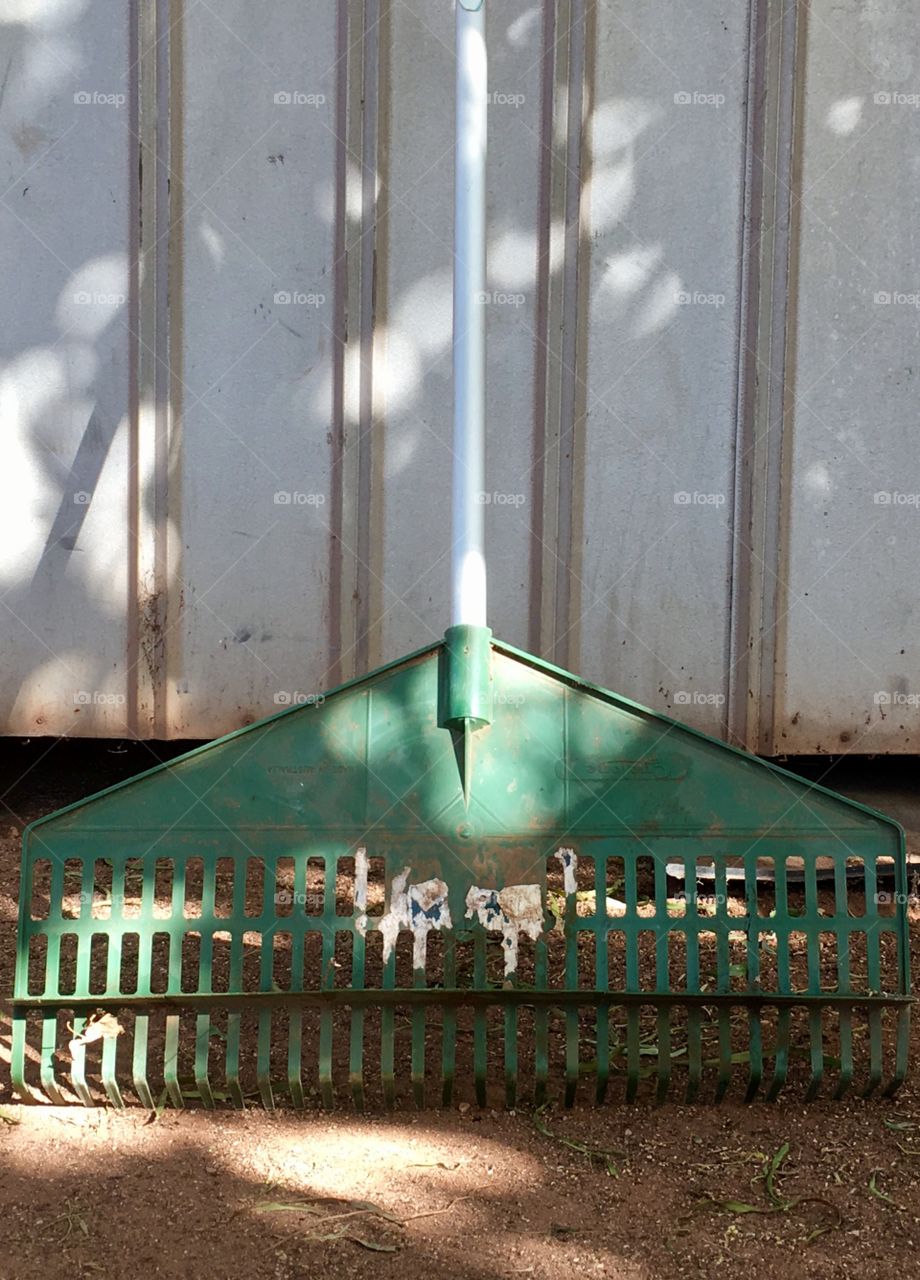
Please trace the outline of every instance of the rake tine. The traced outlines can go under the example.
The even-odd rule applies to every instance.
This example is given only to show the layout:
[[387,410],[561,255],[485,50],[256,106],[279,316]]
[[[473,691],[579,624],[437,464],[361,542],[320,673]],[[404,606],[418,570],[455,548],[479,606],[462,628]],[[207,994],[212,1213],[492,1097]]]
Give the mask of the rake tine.
[[[820,926],[816,866],[811,862],[805,864],[805,907],[808,924],[807,943],[807,965],[809,994],[816,995],[821,989],[820,952]],[[813,1006],[809,1011],[809,1031],[811,1076],[805,1097],[806,1102],[814,1099],[818,1094],[824,1075],[823,1030],[822,1011],[820,1006]]]
[[165,1028],[164,1057],[164,1084],[170,1099],[177,1109],[182,1109],[184,1105],[184,1100],[178,1077],[178,1062],[180,1019],[178,1015],[171,1014],[166,1017]]
[[[841,1067],[833,1097],[838,1100],[844,1097],[850,1086],[854,1072],[852,1008],[841,1007],[839,1013],[839,1035]],[[835,905],[836,914],[844,921],[849,917],[846,876],[846,854],[844,850],[834,859]],[[837,979],[837,991],[844,992],[850,991],[849,933],[841,932],[838,936]]]
[[55,1055],[57,1039],[57,1016],[53,1014],[42,1018],[42,1038],[40,1060],[40,1080],[42,1088],[51,1101],[57,1105],[64,1105],[64,1099],[57,1082],[55,1071]]
[[[119,1110],[125,1106],[117,1078],[117,1048],[118,1042],[116,1038],[105,1038],[102,1043],[101,1076],[103,1088],[112,1106]],[[121,962],[122,935],[114,931],[107,939],[106,991],[118,991]],[[113,866],[112,889],[112,903],[124,900],[124,865],[123,860],[117,867]]]
[[[623,923],[626,958],[625,972],[626,990],[631,993],[639,992],[640,986],[639,959],[639,948],[637,924],[637,910],[638,902],[636,854],[624,857],[624,892],[627,910]],[[626,1099],[629,1103],[635,1099],[638,1087],[640,1067],[640,1041],[639,1010],[637,1006],[629,1005],[626,1014],[627,1073]]]
[[104,1090],[112,1106],[117,1109],[123,1109],[125,1104],[118,1084],[116,1067],[117,1055],[117,1038],[105,1038],[102,1043],[101,1077]]
[[[656,985],[659,992],[670,990],[669,969],[669,928],[666,863],[661,857],[655,857],[655,925]],[[656,1103],[664,1102],[669,1089],[671,1073],[671,1039],[670,1012],[668,1006],[661,1006],[657,1014],[657,1070]]]
[[627,1102],[632,1102],[636,1099],[640,1073],[641,1060],[640,1056],[641,1040],[640,1031],[639,1008],[631,1005],[627,1008],[626,1019],[627,1061],[627,1074],[626,1097]]
[[908,1062],[910,1035],[910,1011],[909,1006],[901,1009],[898,1013],[895,1071],[890,1082],[884,1092],[884,1096],[889,1097],[894,1095],[906,1077]]
[[715,1099],[717,1103],[722,1101],[731,1083],[732,1063],[730,1008],[719,1007],[718,1014],[719,1064],[715,1095]]
[[566,1069],[564,1103],[567,1108],[573,1107],[576,1100],[579,1077],[579,1017],[577,1007],[566,1007]]
[[820,1007],[812,1007],[809,1011],[809,1028],[811,1076],[805,1097],[806,1102],[811,1101],[818,1095],[824,1074],[823,1036],[822,1011]]
[[701,1014],[698,1007],[694,1007],[687,1010],[688,1077],[686,1096],[686,1103],[691,1104],[696,1100],[700,1087],[702,1071],[702,1049]]
[[[395,1105],[395,1077],[394,1060],[395,1038],[395,1010],[392,1004],[386,1002],[381,1011],[381,1074],[385,1108],[391,1112]],[[382,985],[384,990],[391,991],[395,988],[396,970],[396,954],[395,946],[383,966]]]
[[[363,1007],[352,1007],[350,1019],[350,1044],[349,1079],[353,1103],[357,1112],[363,1112],[365,1105],[363,1074],[363,1060],[365,1015]],[[356,928],[353,938],[352,969],[352,987],[361,988],[365,986],[366,959],[366,940],[363,932]],[[366,869],[364,875],[363,899],[366,905]]]
[[776,1046],[773,1076],[767,1094],[767,1101],[771,1102],[775,1101],[785,1084],[787,1075],[790,1044],[790,1014],[788,1009],[784,1007],[779,1009],[777,1019]]
[[[262,925],[260,935],[260,991],[269,992],[274,988],[274,948],[276,940],[274,930],[279,921],[274,912],[274,893],[277,875],[277,859],[264,859],[263,863],[262,882]],[[274,1097],[271,1083],[271,1039],[273,1019],[271,1009],[264,1008],[259,1011],[257,1038],[257,1060],[256,1081],[261,1100],[266,1110],[271,1111],[275,1109]]]
[[264,1108],[270,1111],[275,1109],[274,1097],[271,1084],[270,1075],[271,1065],[270,1061],[271,1045],[272,1013],[270,1009],[261,1009],[259,1013],[258,1030],[256,1083]]
[[[448,1005],[443,1009],[442,1034],[442,1107],[449,1108],[452,1100],[456,1066],[457,1016],[455,1007]],[[453,933],[448,933],[445,940],[444,963],[444,983],[448,989],[456,988],[456,942]]]
[[[688,992],[700,989],[699,954],[699,931],[701,922],[697,890],[696,857],[689,853],[685,860],[684,876],[685,899],[686,957],[686,983]],[[702,1070],[701,1015],[698,1007],[690,1007],[687,1011],[687,1050],[688,1074],[685,1100],[687,1104],[694,1102],[699,1090]]]
[[868,1082],[863,1094],[866,1098],[870,1097],[881,1084],[883,1072],[882,1017],[880,1008],[870,1007],[868,1015],[870,1046],[870,1068]]
[[[168,935],[168,992],[172,995],[180,994],[182,989],[182,929],[184,921],[185,877],[186,863],[176,858],[173,874],[170,915],[173,925]],[[177,1109],[184,1109],[185,1102],[178,1076],[179,1066],[180,1016],[175,1014],[166,1016],[164,1050],[164,1082],[169,1098]]]
[[[413,1006],[411,1017],[411,1079],[414,1103],[417,1109],[424,1110],[425,1098],[425,1052],[426,1012],[424,1006]],[[426,987],[424,966],[414,971],[414,985],[417,989]]]
[[[789,937],[790,921],[788,909],[787,866],[785,857],[777,856],[774,866],[775,876],[775,932],[776,936],[778,989],[781,994],[791,993]],[[777,1019],[776,1046],[773,1075],[767,1094],[767,1101],[775,1101],[786,1081],[790,1046],[790,1013],[787,1007],[779,1008]]]
[[[606,904],[607,896],[607,860],[605,856],[597,856],[595,860],[595,960],[596,968],[595,981],[597,989],[602,992],[609,992],[609,923]],[[597,1069],[595,1100],[598,1107],[604,1103],[608,1087],[610,1068],[609,1017],[609,1003],[603,1002],[598,1004],[596,1015],[596,1051]]]
[[365,1110],[365,1097],[363,1077],[363,1049],[364,1027],[364,1008],[352,1008],[350,1022],[350,1037],[351,1041],[349,1071],[349,1081],[355,1110],[360,1113]]
[[244,1109],[245,1103],[240,1080],[241,1016],[237,1010],[229,1009],[227,1019],[225,1068],[228,1093],[233,1104],[240,1109]]
[[303,1009],[291,1007],[288,1017],[288,1085],[293,1106],[302,1109],[306,1106],[301,1072],[303,1028]]
[[597,1068],[595,1104],[601,1106],[605,1099],[609,1082],[610,1065],[609,1020],[609,1006],[605,1003],[598,1006],[596,1014]]
[[[753,990],[760,984],[760,916],[758,898],[756,860],[748,859],[745,865],[745,895],[747,918],[746,968],[746,989]],[[758,1093],[763,1077],[762,1026],[760,1012],[752,1009],[748,1014],[749,1072],[744,1102],[751,1103]]]
[[762,1030],[761,1016],[759,1010],[751,1009],[748,1014],[749,1068],[748,1082],[745,1095],[745,1102],[752,1102],[758,1093],[763,1076]]
[[215,1104],[209,1078],[208,1070],[211,1034],[211,1017],[210,1012],[196,1016],[196,1038],[194,1076],[196,1087],[203,1105],[210,1110]]
[[[324,1005],[320,1011],[319,1062],[319,1083],[321,1096],[324,1107],[328,1110],[334,1109],[333,1071],[332,1067],[333,1051],[333,1025],[332,1006]],[[321,989],[332,990],[334,983],[334,935],[328,927],[323,930],[322,947],[322,964]],[[327,881],[327,901],[328,899],[328,879]],[[334,878],[332,882],[334,892]]]
[[[565,1010],[565,1033],[566,1039],[565,1062],[565,1083],[564,1104],[569,1109],[575,1104],[579,1075],[579,1016],[577,1006],[567,1006]],[[578,963],[577,900],[575,893],[567,893],[565,898],[564,917],[565,952],[565,984],[568,990],[577,989],[579,984]]]
[[[535,1073],[534,1102],[537,1107],[545,1105],[546,1099],[549,1063],[548,1008],[540,1004],[534,1012],[535,1056]],[[535,984],[538,990],[546,990],[548,983],[548,960],[546,943],[541,936],[535,944]]]
[[516,1105],[518,1070],[518,1010],[516,1004],[505,1007],[504,1029],[505,1073],[505,1094],[506,1104],[509,1109],[513,1110]]
[[[867,952],[867,983],[870,991],[877,992],[881,991],[880,936],[880,918],[878,908],[876,864],[874,859],[867,857],[864,861],[865,933]],[[878,1007],[869,1009],[870,1073],[864,1096],[869,1097],[881,1084],[883,1073],[882,1012]]]
[[350,1016],[350,1045],[349,1080],[354,1108],[359,1113],[363,1113],[365,1106],[365,1096],[363,1076],[363,1043],[364,1013],[363,1009],[352,1008]]
[[[213,953],[214,937],[212,928],[206,924],[207,918],[215,919],[216,897],[216,861],[205,859],[203,864],[200,931],[200,944],[196,991],[210,993],[213,989]],[[209,1075],[210,1046],[212,1035],[212,1012],[198,1014],[196,1021],[196,1035],[194,1073],[195,1084],[203,1105],[210,1110],[215,1106]]]
[[[25,1078],[26,1045],[27,1035],[27,1017],[15,1011],[12,1019],[10,1060],[12,1087],[22,1098],[28,1098],[30,1094]],[[46,1059],[45,1041],[45,1032],[49,1018],[44,1018],[43,1023],[42,1066],[42,1084],[47,1094],[48,1088],[44,1075],[46,1060],[50,1060],[50,1056]],[[54,1041],[52,1037],[51,1053],[53,1053]],[[50,1075],[53,1082],[53,1065]]]
[[[299,910],[293,910],[290,922],[291,930],[291,991],[298,993],[304,991],[304,978],[306,939],[304,910],[307,899],[307,856],[303,852],[294,859],[294,902],[305,905]],[[288,1046],[287,1069],[288,1083],[293,1106],[303,1110],[306,1105],[302,1076],[302,1061],[304,1012],[303,1007],[291,1006],[288,1017]]]
[[[79,1043],[72,1048],[71,1079],[75,1091],[85,1106],[89,1107],[93,1106],[93,1098],[86,1081],[85,1044]],[[81,1017],[74,1017],[72,1035],[75,1040],[84,1029],[86,1024],[86,1019]]]
[[842,1007],[839,1012],[839,1036],[841,1064],[836,1088],[833,1097],[838,1100],[844,1097],[852,1081],[854,1070],[852,1026],[852,1009]]
[[[486,1011],[478,1006],[474,1011],[474,1066],[475,1094],[478,1105],[483,1108],[486,1104],[487,1042]],[[477,927],[474,936],[474,986],[480,990],[486,988],[486,937],[482,927]]]
[[[716,935],[717,989],[721,994],[730,991],[730,943],[729,934],[731,921],[728,911],[726,870],[724,861],[720,859],[715,866],[714,886],[716,895],[714,927]],[[731,1008],[719,1006],[718,1013],[719,1065],[714,1101],[721,1102],[729,1087],[731,1080]]]
[[[226,1038],[225,1071],[228,1092],[233,1105],[244,1110],[245,1104],[240,1077],[241,1015],[238,1010],[228,1009]],[[243,991],[243,959],[244,937],[243,926],[230,928],[229,982],[228,991]],[[238,922],[243,921],[245,910],[246,876],[246,860],[237,854],[232,861],[232,920]]]
[[135,1019],[134,1032],[134,1046],[132,1068],[132,1077],[134,1089],[143,1105],[152,1111],[156,1111],[156,1105],[150,1089],[147,1074],[147,1064],[149,1016],[144,1014],[138,1014]]
[[657,1022],[658,1064],[656,1095],[656,1102],[660,1104],[665,1101],[669,1090],[671,1075],[671,1041],[670,1012],[668,1008],[664,1007],[658,1009]]
[[[209,1078],[209,1062],[212,1025],[211,1012],[199,1014],[196,1019],[196,1035],[194,1073],[196,1088],[205,1107],[211,1109],[215,1104]],[[202,925],[196,989],[200,992],[211,992],[213,979],[213,933]],[[213,864],[206,868],[203,879],[202,898],[202,916],[213,911],[215,895],[216,869]]]

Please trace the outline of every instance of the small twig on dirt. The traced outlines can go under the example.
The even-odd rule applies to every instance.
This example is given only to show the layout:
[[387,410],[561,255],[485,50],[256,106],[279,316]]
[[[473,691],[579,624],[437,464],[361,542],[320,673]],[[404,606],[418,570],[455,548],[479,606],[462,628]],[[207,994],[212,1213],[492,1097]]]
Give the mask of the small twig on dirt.
[[451,1201],[448,1205],[441,1209],[420,1212],[409,1216],[402,1220],[403,1224],[416,1220],[436,1216],[440,1216],[448,1212],[457,1204],[471,1198],[470,1196],[460,1196]]
[[443,1215],[451,1211],[455,1205],[471,1197],[462,1196],[455,1198],[443,1208],[416,1213],[403,1217],[399,1217],[370,1202],[345,1202],[349,1207],[339,1212],[323,1213],[323,1203],[314,1201],[299,1201],[289,1202],[269,1201],[255,1206],[256,1212],[299,1212],[315,1216],[320,1215],[314,1224],[316,1229],[308,1232],[304,1238],[311,1241],[327,1243],[348,1240],[370,1250],[378,1252],[397,1252],[397,1246],[371,1240],[355,1234],[345,1227],[341,1230],[324,1233],[320,1230],[324,1225],[364,1216],[374,1216],[403,1229],[411,1222],[419,1219]]
[[4,1109],[0,1107],[0,1122],[12,1126],[19,1125],[21,1122],[19,1118],[15,1117]]
[[84,1236],[89,1237],[89,1228],[86,1221],[68,1201],[64,1212],[48,1224],[51,1228],[62,1222],[66,1223],[66,1230],[57,1243],[62,1245],[77,1228]]
[[785,1141],[769,1161],[765,1162],[763,1174],[767,1196],[772,1205],[779,1207],[785,1202],[778,1195],[775,1188],[775,1180],[782,1164],[789,1152],[789,1143]]
[[582,1142],[564,1137],[550,1130],[541,1117],[547,1109],[547,1104],[535,1110],[533,1119],[534,1127],[544,1136],[568,1148],[588,1157],[590,1162],[603,1164],[609,1176],[617,1177],[620,1172],[614,1160],[624,1160],[628,1157],[624,1151],[589,1146]]
[[890,1205],[897,1210],[903,1211],[903,1207],[899,1204],[890,1196],[879,1188],[877,1184],[877,1179],[881,1171],[876,1169],[871,1175],[868,1181],[868,1189],[871,1194],[878,1199]]
[[720,1199],[711,1193],[703,1191],[701,1197],[679,1221],[686,1222],[698,1211],[707,1208],[715,1208],[719,1210],[736,1214],[750,1214],[764,1216],[771,1216],[788,1213],[802,1205],[809,1204],[818,1204],[830,1210],[833,1219],[814,1227],[804,1239],[804,1244],[809,1244],[824,1234],[841,1226],[844,1220],[839,1209],[831,1202],[822,1197],[814,1196],[802,1196],[773,1205],[760,1206],[731,1199]]
[[830,1212],[828,1219],[812,1228],[804,1238],[804,1244],[810,1244],[823,1235],[840,1227],[843,1222],[843,1215],[836,1205],[823,1197],[815,1195],[802,1195],[788,1198],[781,1195],[777,1186],[777,1180],[780,1170],[790,1151],[790,1143],[784,1142],[771,1157],[763,1157],[763,1166],[759,1178],[763,1179],[767,1204],[759,1205],[729,1198],[722,1199],[707,1191],[699,1192],[700,1197],[679,1221],[686,1222],[697,1212],[709,1208],[731,1213],[770,1216],[792,1213],[807,1205],[820,1205]]

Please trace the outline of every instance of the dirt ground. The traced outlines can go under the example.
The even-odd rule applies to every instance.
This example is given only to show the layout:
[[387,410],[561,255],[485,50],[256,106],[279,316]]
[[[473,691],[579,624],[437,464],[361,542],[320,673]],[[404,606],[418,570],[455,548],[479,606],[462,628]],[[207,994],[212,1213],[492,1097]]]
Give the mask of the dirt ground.
[[[894,1100],[803,1103],[798,1099],[750,1106],[614,1105],[601,1109],[496,1112],[463,1102],[450,1112],[317,1115],[282,1112],[146,1112],[22,1106],[9,1102],[9,1024],[0,1011],[0,1218],[4,1226],[0,1280],[31,1276],[291,1277],[379,1274],[407,1280],[445,1273],[467,1278],[586,1275],[628,1280],[707,1275],[719,1267],[756,1279],[789,1273],[809,1277],[891,1277],[917,1274],[920,1243],[920,1095],[915,1072]],[[10,991],[18,884],[19,836],[24,822],[150,763],[149,749],[36,744],[0,748],[0,998]],[[912,923],[915,982],[920,950],[920,914],[914,909]],[[865,798],[869,787],[828,780]],[[920,1047],[915,1018],[913,1063]]]

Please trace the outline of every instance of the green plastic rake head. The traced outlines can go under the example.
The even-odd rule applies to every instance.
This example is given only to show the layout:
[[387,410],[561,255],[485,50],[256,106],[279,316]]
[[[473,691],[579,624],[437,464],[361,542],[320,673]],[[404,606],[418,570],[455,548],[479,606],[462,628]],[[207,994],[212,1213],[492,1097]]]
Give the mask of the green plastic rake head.
[[522,1093],[542,1104],[552,1078],[562,1079],[567,1105],[581,1093],[601,1101],[610,1091],[725,1095],[733,1086],[747,1099],[796,1079],[808,1092],[895,1089],[906,1071],[909,1009],[904,835],[894,822],[498,643],[486,627],[483,542],[486,69],[484,0],[457,0],[457,94],[452,625],[443,642],[33,824],[25,833],[11,1068],[18,1092],[121,1104],[129,1090],[143,1103],[245,1101],[392,1103],[407,1086],[419,1105],[469,1089],[483,1103],[498,1089],[512,1106]]
[[[25,833],[12,1073],[23,1097],[38,1085],[50,1099],[122,1102],[128,1092],[150,1107],[164,1089],[174,1105],[261,1097],[266,1106],[352,1099],[358,1105],[390,1104],[408,1088],[419,1105],[463,1095],[542,1101],[556,1078],[568,1103],[612,1091],[753,1096],[797,1079],[806,1091],[895,1088],[905,1073],[909,1006],[904,844],[896,823],[466,628],[454,628],[444,642],[34,823]],[[478,715],[456,717],[458,691],[473,687]]]

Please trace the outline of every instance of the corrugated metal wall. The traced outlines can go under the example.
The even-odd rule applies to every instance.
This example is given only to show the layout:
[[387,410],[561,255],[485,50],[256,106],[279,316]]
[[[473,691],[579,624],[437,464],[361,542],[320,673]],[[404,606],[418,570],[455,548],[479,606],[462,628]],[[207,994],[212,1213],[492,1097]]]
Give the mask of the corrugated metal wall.
[[[0,709],[4,733],[211,737],[432,640],[446,626],[449,537],[453,14],[449,0],[157,1],[116,7],[108,0],[8,0],[0,12],[3,302],[0,457],[5,478],[0,555]],[[916,441],[918,128],[920,17],[904,0],[486,0],[491,48],[488,537],[492,626],[500,636],[693,724],[766,752],[915,751],[920,695],[911,582],[920,544],[920,471]]]

